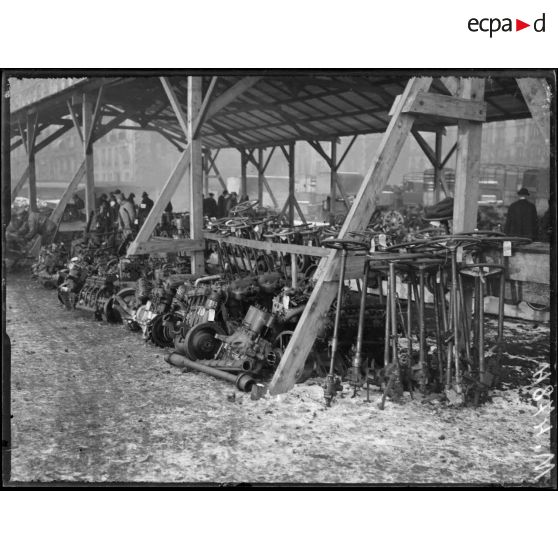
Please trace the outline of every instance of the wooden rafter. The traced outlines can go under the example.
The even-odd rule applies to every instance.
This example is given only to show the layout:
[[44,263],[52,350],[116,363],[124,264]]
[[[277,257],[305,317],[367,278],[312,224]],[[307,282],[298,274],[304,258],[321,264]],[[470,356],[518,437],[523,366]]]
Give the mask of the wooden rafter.
[[181,105],[176,95],[176,93],[169,79],[165,77],[160,77],[160,81],[167,96],[177,119],[184,134],[184,138],[187,140],[188,136],[188,131],[187,116],[185,115]]
[[517,78],[517,83],[521,92],[530,111],[533,119],[543,138],[547,146],[550,145],[550,106],[552,94],[549,86],[544,78]]

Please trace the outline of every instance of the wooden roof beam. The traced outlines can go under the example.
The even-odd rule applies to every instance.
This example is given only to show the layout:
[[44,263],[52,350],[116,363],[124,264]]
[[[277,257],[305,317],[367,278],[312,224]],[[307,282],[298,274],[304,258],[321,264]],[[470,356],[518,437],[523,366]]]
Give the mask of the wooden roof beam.
[[552,95],[550,87],[544,78],[517,78],[516,80],[534,121],[544,140],[546,146],[550,146],[550,107]]
[[188,135],[188,131],[187,118],[182,109],[182,107],[178,99],[171,83],[169,79],[161,76],[159,79],[168,98],[171,106],[179,123],[184,135],[185,140],[187,141]]

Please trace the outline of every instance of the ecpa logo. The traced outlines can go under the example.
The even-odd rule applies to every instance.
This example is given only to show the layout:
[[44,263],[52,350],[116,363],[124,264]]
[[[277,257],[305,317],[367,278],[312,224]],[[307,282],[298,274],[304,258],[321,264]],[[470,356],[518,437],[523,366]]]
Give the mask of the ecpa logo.
[[[503,32],[510,32],[514,31],[512,20],[512,18],[484,18],[480,19],[476,18],[471,18],[468,22],[468,29],[472,32],[488,32],[491,39],[493,34],[500,31]],[[535,32],[545,32],[545,12],[542,16],[534,21],[532,27]],[[532,25],[519,19],[515,18],[515,31],[520,31],[529,27]]]

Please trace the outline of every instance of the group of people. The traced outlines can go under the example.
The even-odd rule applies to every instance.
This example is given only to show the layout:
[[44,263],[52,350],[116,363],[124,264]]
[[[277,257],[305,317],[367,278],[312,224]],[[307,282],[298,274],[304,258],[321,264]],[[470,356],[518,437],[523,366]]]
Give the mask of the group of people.
[[242,196],[239,201],[236,191],[230,193],[225,188],[216,202],[214,193],[209,193],[209,195],[203,199],[203,214],[210,219],[214,218],[218,219],[230,216],[233,208],[240,203],[249,200],[247,195]]
[[97,204],[97,208],[90,227],[90,231],[96,234],[100,241],[106,236],[114,235],[119,232],[123,241],[131,239],[137,232],[140,229],[152,208],[154,203],[146,192],[143,192],[139,205],[135,203],[135,194],[132,193],[127,197],[118,189],[110,194],[102,194],[99,199]]

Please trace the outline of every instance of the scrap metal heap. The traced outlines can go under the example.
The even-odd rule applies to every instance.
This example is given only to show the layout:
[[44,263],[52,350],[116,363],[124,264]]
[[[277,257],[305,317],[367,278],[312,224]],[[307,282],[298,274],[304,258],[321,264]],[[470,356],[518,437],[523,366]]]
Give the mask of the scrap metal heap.
[[[355,395],[365,387],[368,401],[371,386],[378,386],[384,394],[379,407],[383,408],[386,396],[397,401],[403,391],[444,394],[452,404],[479,403],[498,378],[503,338],[503,309],[506,259],[514,246],[528,240],[508,237],[494,230],[450,235],[447,226],[418,229],[415,214],[410,228],[398,212],[377,212],[367,228],[338,239],[339,227],[328,225],[289,226],[280,218],[255,212],[253,203],[239,209],[234,217],[206,223],[206,228],[226,240],[231,237],[337,249],[343,253],[337,298],[323,322],[306,367],[298,372],[297,381],[303,381],[313,375],[324,377],[325,402],[330,405],[347,380]],[[96,319],[125,324],[133,331],[141,331],[143,338],[159,347],[174,349],[165,359],[171,364],[186,369],[201,371],[235,383],[239,388],[248,391],[257,382],[268,380],[281,360],[312,291],[319,256],[264,250],[218,240],[208,240],[206,253],[207,269],[215,273],[203,276],[191,275],[189,257],[118,256],[102,246],[74,242],[70,252],[64,244],[44,246],[32,272],[43,285],[57,288],[59,299],[66,308],[91,311]],[[489,289],[500,298],[497,341],[494,347],[486,348],[483,298]],[[361,279],[344,281],[345,262],[350,253],[362,257],[364,267]],[[466,311],[472,303],[473,313]]]

